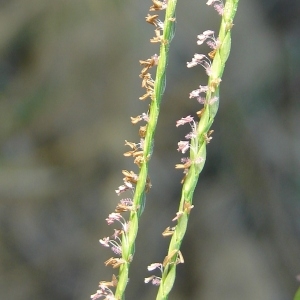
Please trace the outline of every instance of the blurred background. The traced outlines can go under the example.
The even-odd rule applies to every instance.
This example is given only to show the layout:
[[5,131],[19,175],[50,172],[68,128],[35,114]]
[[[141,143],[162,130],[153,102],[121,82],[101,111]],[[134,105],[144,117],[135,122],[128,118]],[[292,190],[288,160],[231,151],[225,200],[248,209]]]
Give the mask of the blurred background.
[[[43,0],[0,0],[0,279],[0,299],[29,300],[71,300],[88,299],[97,289],[99,280],[110,280],[113,271],[102,263],[113,255],[111,251],[100,246],[99,239],[112,234],[114,226],[107,226],[105,219],[114,209],[119,200],[114,191],[122,182],[121,169],[138,171],[131,159],[125,158],[124,139],[138,143],[138,127],[130,124],[130,117],[147,111],[148,103],[137,100],[142,94],[139,60],[148,58],[158,51],[158,45],[149,43],[154,28],[144,21],[152,1],[92,0],[79,1]],[[208,146],[208,157],[196,191],[189,227],[182,248],[185,264],[179,265],[176,283],[170,299],[233,300],[290,300],[299,284],[295,278],[300,272],[300,72],[300,2],[296,0],[241,1],[234,23],[232,49],[221,84],[221,104],[214,126],[213,140]],[[169,239],[161,237],[161,232],[172,223],[180,196],[182,172],[173,168],[183,156],[176,151],[177,143],[190,130],[188,126],[175,128],[176,119],[195,113],[201,107],[188,97],[189,93],[208,80],[202,68],[186,69],[186,63],[196,53],[206,53],[207,49],[196,45],[196,36],[208,29],[218,31],[220,19],[216,12],[202,0],[178,1],[176,34],[171,46],[166,88],[157,131],[154,153],[150,166],[150,175],[153,186],[147,197],[146,209],[142,215],[134,260],[132,264],[126,299],[154,299],[157,288],[143,282],[142,278],[150,276],[146,265],[164,260]]]

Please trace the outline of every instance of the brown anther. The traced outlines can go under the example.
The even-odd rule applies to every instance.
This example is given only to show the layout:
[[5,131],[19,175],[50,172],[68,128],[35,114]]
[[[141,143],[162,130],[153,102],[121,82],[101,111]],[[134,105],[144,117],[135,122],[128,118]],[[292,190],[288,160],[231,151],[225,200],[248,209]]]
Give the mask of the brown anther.
[[132,180],[135,180],[135,182],[137,181],[138,177],[139,176],[132,171],[122,170],[122,174],[126,177],[123,179],[127,178],[126,179],[128,178]]
[[135,157],[142,156],[143,155],[143,151],[137,151],[135,152],[134,152],[132,156]]
[[171,261],[175,254],[176,255],[178,252],[179,251],[175,249],[171,251],[165,258],[162,264],[163,266],[164,267],[171,262]]
[[212,51],[208,53],[208,56],[213,60],[216,54],[217,50],[215,49],[213,50]]
[[154,87],[154,81],[151,77],[151,79],[146,80],[146,84],[147,84],[146,88],[152,90],[154,89],[151,87]]
[[185,174],[180,183],[183,184],[187,176],[187,174]]
[[135,153],[135,149],[134,151],[129,151],[124,153],[123,155],[126,157],[134,156],[132,155]]
[[212,93],[214,93],[216,89],[219,85],[221,81],[221,79],[219,78],[214,78],[214,79],[210,81],[209,88]]
[[134,207],[132,206],[120,204],[119,203],[115,209],[115,212],[120,213],[128,211],[133,211],[134,209]]
[[110,264],[111,264],[111,262],[115,259],[112,257],[110,258],[106,261],[104,263],[106,266]]
[[138,99],[143,101],[147,99],[147,98],[152,96],[153,92],[152,90],[147,90],[146,94],[142,95],[144,96],[138,97],[140,98]]
[[210,130],[207,134],[208,137],[211,136],[214,131],[215,130]]
[[[145,78],[144,77],[149,68],[153,67],[153,66],[158,64],[159,56],[155,54],[151,58],[146,60],[147,61],[141,60],[139,61],[140,63],[143,67],[142,71],[141,72],[140,77],[141,77]],[[151,75],[149,74],[150,77],[148,78],[151,78]],[[148,74],[147,75],[148,77]]]
[[149,42],[153,43],[157,43],[161,42],[161,37],[155,37],[149,40],[151,41]]
[[143,126],[140,126],[139,131],[139,135],[142,139],[143,138],[146,136],[147,126],[147,125]]
[[178,211],[177,213],[176,211],[176,216],[171,220],[174,221],[179,220],[182,216],[184,212],[182,211]]
[[172,227],[167,227],[162,234],[164,237],[170,236],[174,234],[175,227],[170,228]]
[[123,170],[122,172],[125,177],[123,179],[124,183],[126,180],[126,182],[130,182],[136,184],[138,179],[138,175],[136,174],[132,171]]
[[156,36],[154,38],[150,39],[150,42],[153,43],[161,42],[162,40],[162,36],[159,28],[155,29],[155,34]]
[[134,163],[140,167],[142,166],[142,165],[145,161],[144,157],[142,155],[135,157],[134,162]]
[[149,14],[145,17],[146,21],[147,22],[155,26],[157,26],[157,17],[160,15],[151,15]]
[[211,142],[210,141],[212,140],[212,137],[209,137],[208,134],[205,133],[204,136],[204,138],[207,144]]
[[184,169],[185,167],[185,165],[183,164],[176,164],[175,167],[177,169]]
[[111,265],[114,268],[118,268],[118,267],[126,262],[123,258],[114,258],[112,257],[110,258],[106,261],[104,262],[105,266]]
[[113,273],[111,282],[104,281],[100,281],[99,284],[100,285],[110,287],[116,287],[118,282],[116,277]]
[[143,73],[143,71],[140,75],[140,78],[141,76],[143,80],[142,81],[142,87],[147,87],[147,83],[149,80],[152,81],[154,80],[151,78],[151,74],[149,73]]
[[136,150],[137,149],[137,145],[136,144],[132,142],[127,142],[129,141],[125,140],[125,146],[128,146],[132,149]]
[[129,117],[131,118],[131,122],[132,124],[136,124],[142,120],[142,118],[140,115],[136,117]]
[[150,65],[146,65],[146,67],[145,65],[141,71],[140,77],[143,77],[146,73],[146,71],[147,73],[150,67]]
[[161,1],[153,0],[152,0],[153,4],[150,8],[149,11],[154,11],[161,10],[165,8],[162,2]]
[[176,164],[175,167],[177,169],[188,169],[192,164],[192,163],[190,160],[188,161],[184,164]]
[[[149,91],[153,92],[154,88],[153,90],[154,85],[154,81],[151,77],[151,76],[150,77],[146,76],[144,76],[142,82],[142,87],[146,88],[147,91]],[[148,74],[145,74],[147,75],[149,74],[150,75],[148,72]]]
[[146,181],[145,190],[145,192],[149,192],[149,191],[152,186],[152,184],[149,177],[148,177]]
[[111,281],[114,287],[116,287],[118,283],[118,281],[115,275],[113,273],[112,277],[112,281]]
[[177,263],[175,264],[184,263],[184,259],[182,254],[180,250],[178,250],[178,256],[176,262]]
[[102,281],[101,282],[100,280],[99,285],[109,287],[113,287],[113,286],[112,282]]
[[191,205],[190,202],[189,202],[185,200],[184,203],[184,211],[186,211],[188,215],[189,214],[190,214],[191,209],[195,206],[193,205]]
[[203,114],[205,109],[205,108],[200,109],[202,110],[196,112],[197,115],[200,119]]

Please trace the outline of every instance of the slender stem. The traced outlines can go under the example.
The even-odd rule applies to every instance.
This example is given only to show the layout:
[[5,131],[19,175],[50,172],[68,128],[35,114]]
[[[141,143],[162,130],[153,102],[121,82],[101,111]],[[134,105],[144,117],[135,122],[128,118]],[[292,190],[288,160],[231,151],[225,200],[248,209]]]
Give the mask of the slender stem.
[[124,259],[124,263],[120,267],[118,281],[115,294],[115,299],[124,299],[124,295],[127,283],[128,282],[129,268],[131,262],[134,254],[135,242],[138,230],[138,222],[145,205],[145,191],[148,174],[148,166],[154,145],[154,136],[160,110],[160,106],[165,87],[166,73],[170,43],[174,35],[175,25],[174,19],[177,0],[169,0],[166,11],[165,17],[163,34],[160,49],[159,62],[157,68],[154,86],[154,91],[150,107],[149,121],[148,121],[146,134],[144,142],[143,157],[143,162],[140,169],[133,199],[134,205],[139,210],[131,211],[129,219],[129,228],[126,241],[123,234],[122,251],[122,258]]
[[[165,259],[163,265],[163,271],[160,286],[157,295],[157,300],[166,300],[173,286],[176,275],[176,265],[180,262],[180,247],[185,234],[192,205],[194,191],[198,181],[198,178],[204,166],[206,158],[206,145],[209,141],[209,131],[218,109],[219,101],[219,85],[230,50],[231,42],[231,29],[233,25],[233,21],[238,5],[238,0],[227,0],[225,5],[218,37],[221,45],[216,51],[209,74],[208,84],[209,90],[206,95],[206,99],[196,131],[196,136],[191,140],[190,155],[190,160],[192,163],[184,180],[178,213],[180,214],[169,245],[168,254]],[[214,101],[209,101],[214,98],[218,100]]]

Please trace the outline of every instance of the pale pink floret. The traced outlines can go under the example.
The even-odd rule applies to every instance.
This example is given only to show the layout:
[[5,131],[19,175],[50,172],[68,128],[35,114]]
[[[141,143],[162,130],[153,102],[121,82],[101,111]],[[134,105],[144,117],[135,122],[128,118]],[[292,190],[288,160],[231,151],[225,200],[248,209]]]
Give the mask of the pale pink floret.
[[183,125],[187,123],[190,123],[194,121],[193,117],[189,115],[189,116],[182,118],[176,122],[176,127]]
[[206,4],[209,5],[213,5],[215,9],[219,14],[219,15],[223,15],[224,11],[224,4],[222,0],[208,0]]
[[184,154],[190,147],[190,145],[188,141],[181,141],[179,142],[178,143],[178,148],[177,150],[182,152]]

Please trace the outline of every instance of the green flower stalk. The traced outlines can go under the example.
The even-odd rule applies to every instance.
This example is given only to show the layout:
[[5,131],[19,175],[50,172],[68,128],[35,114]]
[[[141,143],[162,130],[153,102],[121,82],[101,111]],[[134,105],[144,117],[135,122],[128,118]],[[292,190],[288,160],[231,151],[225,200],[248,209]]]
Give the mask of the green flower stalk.
[[[238,0],[227,0],[225,6],[221,0],[208,0],[207,5],[213,5],[222,18],[221,24],[218,37],[216,39],[213,31],[208,30],[199,35],[197,43],[199,46],[205,42],[212,50],[208,56],[201,54],[195,54],[191,62],[186,63],[188,68],[198,65],[203,66],[209,78],[207,86],[199,86],[199,89],[195,90],[190,93],[190,98],[196,98],[200,104],[205,105],[197,114],[200,119],[197,124],[192,116],[188,116],[177,121],[176,127],[188,123],[191,125],[192,131],[186,137],[190,141],[180,141],[178,144],[178,151],[184,153],[190,149],[190,157],[182,159],[182,164],[176,165],[176,168],[183,169],[185,174],[182,183],[182,193],[178,212],[172,221],[178,221],[175,227],[169,227],[163,232],[163,236],[172,236],[167,255],[162,263],[154,263],[148,267],[149,272],[157,268],[162,272],[161,277],[151,276],[145,279],[145,282],[151,282],[159,287],[156,300],[162,300],[167,299],[175,281],[177,264],[184,262],[183,256],[180,251],[181,244],[185,234],[192,205],[194,191],[197,184],[199,175],[204,166],[206,158],[206,145],[210,142],[212,131],[210,129],[218,109],[219,103],[219,88],[225,65],[230,52],[231,42],[231,30],[233,26],[233,21],[238,5]],[[205,97],[201,96],[204,93]]]
[[[150,8],[150,11],[158,11],[166,9],[165,18],[164,23],[158,19],[158,15],[147,15],[146,21],[155,26],[155,37],[149,41],[153,43],[160,43],[160,55],[154,55],[150,58],[146,60],[141,60],[142,70],[140,76],[142,79],[142,86],[147,92],[139,98],[140,100],[151,99],[150,107],[147,113],[131,118],[131,122],[135,124],[141,121],[145,121],[146,125],[140,126],[139,130],[140,140],[139,144],[125,141],[125,145],[130,147],[130,150],[123,155],[133,157],[140,170],[138,175],[131,171],[123,170],[122,172],[125,177],[123,178],[124,184],[119,187],[116,191],[118,195],[128,191],[133,193],[133,198],[122,199],[116,208],[115,212],[111,213],[106,220],[109,225],[118,222],[121,224],[121,229],[115,229],[114,234],[110,237],[106,237],[100,240],[101,244],[106,247],[110,247],[118,257],[112,257],[105,262],[106,266],[110,265],[114,268],[119,268],[119,273],[117,278],[114,274],[111,281],[100,281],[99,288],[95,294],[90,297],[94,300],[101,298],[113,300],[119,300],[124,299],[125,290],[129,279],[129,268],[133,258],[135,249],[135,241],[138,231],[138,223],[145,206],[145,193],[151,188],[151,184],[148,174],[148,166],[153,151],[155,131],[160,110],[160,106],[165,87],[167,62],[170,43],[174,35],[175,25],[175,11],[177,0],[166,0],[162,1],[152,0],[153,4]],[[155,81],[151,78],[149,70],[152,66],[157,66]],[[129,220],[127,221],[121,214],[125,212],[129,212]],[[115,293],[111,290],[115,287]]]

